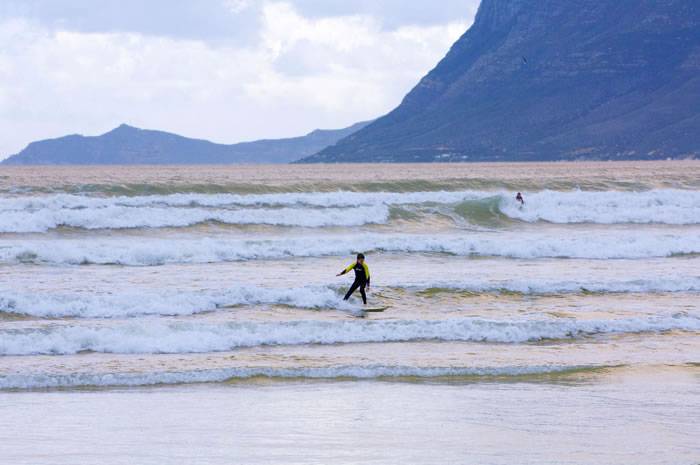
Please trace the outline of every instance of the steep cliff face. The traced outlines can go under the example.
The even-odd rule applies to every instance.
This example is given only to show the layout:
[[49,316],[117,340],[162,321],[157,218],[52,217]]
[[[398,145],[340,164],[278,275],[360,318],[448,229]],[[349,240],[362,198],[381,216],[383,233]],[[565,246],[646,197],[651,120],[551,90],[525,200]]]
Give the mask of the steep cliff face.
[[411,91],[394,111],[305,161],[316,162],[375,161],[476,161],[578,159],[647,159],[700,157],[700,3],[695,0],[578,0],[574,3],[557,0],[483,0],[473,26],[455,43],[445,58]]

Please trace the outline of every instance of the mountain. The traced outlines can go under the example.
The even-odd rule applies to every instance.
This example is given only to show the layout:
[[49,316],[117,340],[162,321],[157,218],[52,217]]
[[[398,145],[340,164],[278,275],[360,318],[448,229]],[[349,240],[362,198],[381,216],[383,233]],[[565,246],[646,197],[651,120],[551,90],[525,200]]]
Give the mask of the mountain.
[[409,93],[395,110],[355,133],[301,162],[362,162],[495,161],[700,158],[700,3],[696,0],[579,0],[572,2],[557,0],[483,0],[472,27],[456,42],[443,60]]
[[227,145],[214,143],[204,140],[188,138],[167,132],[140,129],[124,124],[100,136],[92,136],[72,135],[30,143],[24,150],[6,159],[3,163],[11,165],[125,164],[189,164],[288,163],[317,152],[358,130],[368,124],[363,122],[344,129],[336,130],[316,130],[305,136],[295,138],[264,140]]

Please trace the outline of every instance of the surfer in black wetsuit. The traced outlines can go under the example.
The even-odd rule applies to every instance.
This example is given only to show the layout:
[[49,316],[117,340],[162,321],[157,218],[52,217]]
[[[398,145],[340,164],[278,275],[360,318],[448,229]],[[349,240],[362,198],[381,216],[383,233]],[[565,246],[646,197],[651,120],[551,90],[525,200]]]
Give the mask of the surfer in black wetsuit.
[[524,199],[521,193],[519,191],[516,196],[516,201],[520,202],[521,204],[521,206],[525,204]]
[[348,301],[350,297],[359,287],[362,298],[364,304],[367,305],[367,298],[365,289],[369,290],[370,286],[370,274],[369,269],[365,261],[365,256],[361,253],[357,255],[357,261],[351,264],[336,276],[340,276],[345,274],[352,270],[355,272],[355,280],[346,294],[344,300]]

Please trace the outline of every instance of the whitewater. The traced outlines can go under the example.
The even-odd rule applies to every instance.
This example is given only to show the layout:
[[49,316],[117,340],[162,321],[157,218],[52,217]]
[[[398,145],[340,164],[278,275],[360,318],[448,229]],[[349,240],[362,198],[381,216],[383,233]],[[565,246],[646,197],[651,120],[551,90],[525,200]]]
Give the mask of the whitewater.
[[665,189],[642,192],[563,192],[547,190],[528,194],[527,207],[514,200],[512,192],[493,191],[415,192],[398,193],[382,192],[363,193],[353,192],[270,194],[248,195],[224,194],[180,194],[145,196],[97,198],[66,194],[0,199],[0,232],[43,232],[62,227],[95,229],[179,228],[212,222],[234,225],[265,225],[316,228],[335,226],[345,227],[387,223],[402,215],[430,215],[462,216],[467,223],[477,224],[500,219],[527,222],[545,222],[562,224],[591,223],[605,224],[644,223],[686,225],[700,224],[700,193]]
[[[407,464],[416,461],[414,444],[428,444],[442,455],[422,456],[420,463],[437,463],[444,454],[456,463],[479,462],[476,449],[502,451],[505,444],[521,443],[518,461],[531,462],[544,451],[558,463],[582,461],[570,452],[586,447],[590,464],[623,456],[600,452],[628,450],[629,463],[689,463],[697,456],[700,358],[700,162],[409,165],[268,166],[0,167],[0,414],[0,463],[32,465],[85,462],[98,455],[114,465],[173,458],[174,463],[216,462],[287,463],[286,450],[304,448],[304,463],[329,464],[329,458],[371,463],[383,460],[375,453],[402,440]],[[363,252],[372,275],[366,308],[357,294],[343,301],[353,276],[335,276]],[[498,453],[502,463],[513,463],[512,457]]]
[[208,263],[304,257],[337,256],[351,255],[353,251],[411,253],[440,253],[463,256],[498,256],[514,258],[582,258],[599,259],[667,257],[700,254],[700,237],[695,230],[672,229],[668,228],[642,231],[620,228],[596,231],[593,236],[570,236],[563,230],[557,232],[528,231],[496,233],[492,231],[474,231],[468,234],[381,234],[371,233],[293,234],[255,239],[234,239],[222,237],[207,237],[199,238],[175,236],[161,239],[145,237],[137,241],[121,238],[44,239],[38,238],[0,240],[0,263],[30,263],[59,265],[104,264],[139,266],[152,266],[173,263]]
[[[682,365],[697,362],[700,327],[700,193],[698,164],[682,165],[538,165],[448,165],[287,167],[89,168],[4,168],[0,181],[0,360],[0,390],[27,390],[56,387],[125,386],[226,382],[258,378],[347,379],[496,377],[501,378],[595,370],[611,366]],[[370,306],[386,309],[366,314],[358,297],[342,301],[349,279],[334,277],[361,252],[366,253],[372,276]],[[524,206],[514,199],[522,191]]]

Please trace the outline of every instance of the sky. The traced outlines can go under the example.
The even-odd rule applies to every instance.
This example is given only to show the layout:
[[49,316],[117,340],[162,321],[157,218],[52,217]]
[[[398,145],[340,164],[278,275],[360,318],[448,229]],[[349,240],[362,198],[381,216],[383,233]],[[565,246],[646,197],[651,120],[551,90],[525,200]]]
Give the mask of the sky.
[[139,127],[163,130],[224,143],[302,135],[316,128],[339,128],[383,115],[398,105],[403,97],[443,56],[472,23],[479,0],[7,0],[0,0],[0,159],[22,150],[31,141],[71,134],[98,135],[124,123]]

